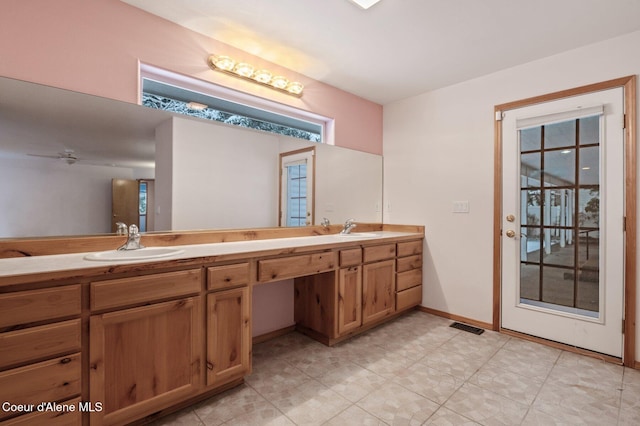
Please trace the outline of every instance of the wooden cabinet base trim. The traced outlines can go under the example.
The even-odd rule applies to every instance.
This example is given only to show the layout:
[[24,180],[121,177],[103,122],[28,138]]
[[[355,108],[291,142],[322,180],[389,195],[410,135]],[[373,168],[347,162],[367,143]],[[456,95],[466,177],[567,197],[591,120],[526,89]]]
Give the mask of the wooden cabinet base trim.
[[252,344],[254,345],[268,341],[285,335],[295,331],[296,325],[291,326],[287,327],[253,337],[252,340]]
[[349,339],[357,335],[379,326],[407,313],[411,309],[408,309],[401,312],[396,312],[379,320],[368,323],[358,328],[345,333],[345,334],[335,338],[330,338],[327,336],[305,327],[297,323],[294,330],[328,346],[333,346],[336,344]]

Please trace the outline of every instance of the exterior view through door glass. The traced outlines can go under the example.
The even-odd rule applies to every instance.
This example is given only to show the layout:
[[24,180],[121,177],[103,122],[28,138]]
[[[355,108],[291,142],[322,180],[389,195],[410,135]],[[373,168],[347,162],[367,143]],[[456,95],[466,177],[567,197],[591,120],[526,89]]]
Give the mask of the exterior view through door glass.
[[291,226],[295,227],[311,225],[314,223],[313,211],[314,197],[314,158],[315,148],[294,151],[280,154],[280,172],[281,182],[280,195],[281,199],[280,214],[280,226]]
[[618,357],[622,356],[623,268],[624,162],[622,122],[623,97],[621,88],[604,91],[507,111],[503,120],[503,208],[502,327]]

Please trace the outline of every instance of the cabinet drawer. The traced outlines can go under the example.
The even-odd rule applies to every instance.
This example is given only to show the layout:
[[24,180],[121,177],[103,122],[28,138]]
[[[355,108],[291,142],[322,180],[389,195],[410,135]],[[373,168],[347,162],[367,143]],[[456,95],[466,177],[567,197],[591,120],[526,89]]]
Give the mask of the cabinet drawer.
[[396,268],[397,272],[403,272],[408,271],[413,269],[417,269],[422,267],[422,255],[417,255],[413,256],[407,257],[397,259],[397,266]]
[[362,263],[362,252],[361,248],[352,249],[340,250],[339,254],[340,260],[340,267],[350,266],[354,266],[358,265]]
[[336,264],[336,252],[324,252],[306,255],[298,255],[275,259],[261,260],[258,263],[258,281],[265,282],[303,276],[328,271],[335,268]]
[[48,289],[11,293],[0,295],[0,327],[5,327],[39,321],[66,317],[80,314],[81,310],[81,306],[80,285],[67,286]]
[[59,412],[55,411],[35,412],[17,417],[6,421],[2,423],[2,426],[31,426],[35,425],[58,426],[82,426],[82,415],[78,408],[82,398],[76,398],[74,399],[60,402],[60,404],[69,407],[73,406],[75,411],[69,411]]
[[81,344],[81,319],[67,321],[10,332],[0,334],[0,367],[4,367],[33,360],[80,350]]
[[396,244],[386,244],[384,245],[375,246],[369,247],[364,247],[364,262],[370,262],[394,258],[396,255]]
[[398,292],[396,296],[396,311],[400,311],[420,304],[422,299],[422,285]]
[[207,270],[207,285],[209,290],[217,289],[221,289],[248,284],[249,282],[249,263],[243,263],[239,264],[235,264],[222,266],[210,267]]
[[423,247],[423,243],[422,239],[417,241],[403,242],[397,244],[398,256],[399,257],[409,256],[423,253],[422,252]]
[[92,310],[99,310],[181,296],[197,293],[201,290],[201,272],[199,268],[190,270],[156,274],[144,276],[110,280],[91,284],[91,300],[90,304]]
[[396,283],[398,292],[407,289],[422,284],[422,269],[413,269],[408,271],[402,272],[397,274]]
[[[80,353],[6,371],[0,373],[0,401],[8,401],[14,404],[38,404],[42,402],[58,401],[70,398],[80,394],[81,390],[81,382]],[[0,410],[0,420],[14,414]]]

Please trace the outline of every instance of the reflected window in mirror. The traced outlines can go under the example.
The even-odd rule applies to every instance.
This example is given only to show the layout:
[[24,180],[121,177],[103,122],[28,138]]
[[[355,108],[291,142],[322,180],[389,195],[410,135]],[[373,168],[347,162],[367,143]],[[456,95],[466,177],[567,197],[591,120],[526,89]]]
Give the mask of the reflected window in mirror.
[[141,63],[141,105],[151,108],[158,109],[257,130],[289,136],[307,141],[332,144],[332,132],[325,130],[332,127],[332,119],[256,96],[236,91],[204,81],[158,69]]
[[148,185],[146,181],[140,181],[139,186],[139,228],[140,232],[147,232],[147,209],[148,205],[147,203],[148,199],[147,195]]

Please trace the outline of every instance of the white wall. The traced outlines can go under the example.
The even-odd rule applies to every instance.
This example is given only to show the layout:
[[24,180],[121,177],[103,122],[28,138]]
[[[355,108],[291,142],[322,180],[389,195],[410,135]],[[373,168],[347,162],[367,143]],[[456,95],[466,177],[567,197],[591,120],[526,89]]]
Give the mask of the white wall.
[[[164,145],[169,142],[162,135],[158,141],[158,148],[163,159],[171,157],[171,230],[178,230],[270,227],[277,226],[278,170],[278,137],[260,132],[184,118],[174,117],[172,121],[171,154],[167,153]],[[161,199],[157,200],[162,217],[167,209],[167,194],[163,194]],[[166,166],[163,162],[163,171],[158,164],[156,175],[165,181]]]
[[[492,319],[492,277],[494,144],[493,109],[495,105],[597,82],[640,73],[640,56],[637,52],[640,41],[640,31],[628,35],[550,57],[390,104],[384,107],[384,188],[385,206],[390,203],[390,210],[384,209],[384,223],[402,223],[425,224],[426,232],[423,306],[489,323]],[[470,201],[470,212],[466,214],[452,213],[452,201]],[[640,358],[640,326],[637,340],[636,359]],[[640,291],[637,303],[640,308]]]
[[80,163],[69,165],[58,160],[37,159],[0,158],[0,238],[39,236],[80,235],[111,232],[111,178],[133,179],[136,172],[132,169],[103,166],[84,165]]
[[303,146],[316,146],[315,218],[315,224],[320,224],[323,217],[328,218],[332,224],[340,224],[349,218],[355,218],[357,222],[382,223],[382,174],[383,160],[382,156],[355,150],[324,144],[301,142],[285,136],[280,136],[280,152],[286,152],[299,149]]
[[155,155],[155,209],[154,213],[155,217],[155,230],[160,231],[172,230],[172,204],[173,182],[172,170],[173,158],[173,119],[168,119],[157,127],[155,133],[156,144]]
[[316,206],[316,224],[319,224],[323,217],[327,217],[333,224],[342,224],[349,218],[354,218],[358,221],[363,222],[378,223],[382,222],[382,157],[377,155],[328,145],[321,145],[317,147],[316,172],[317,179],[315,196]]

